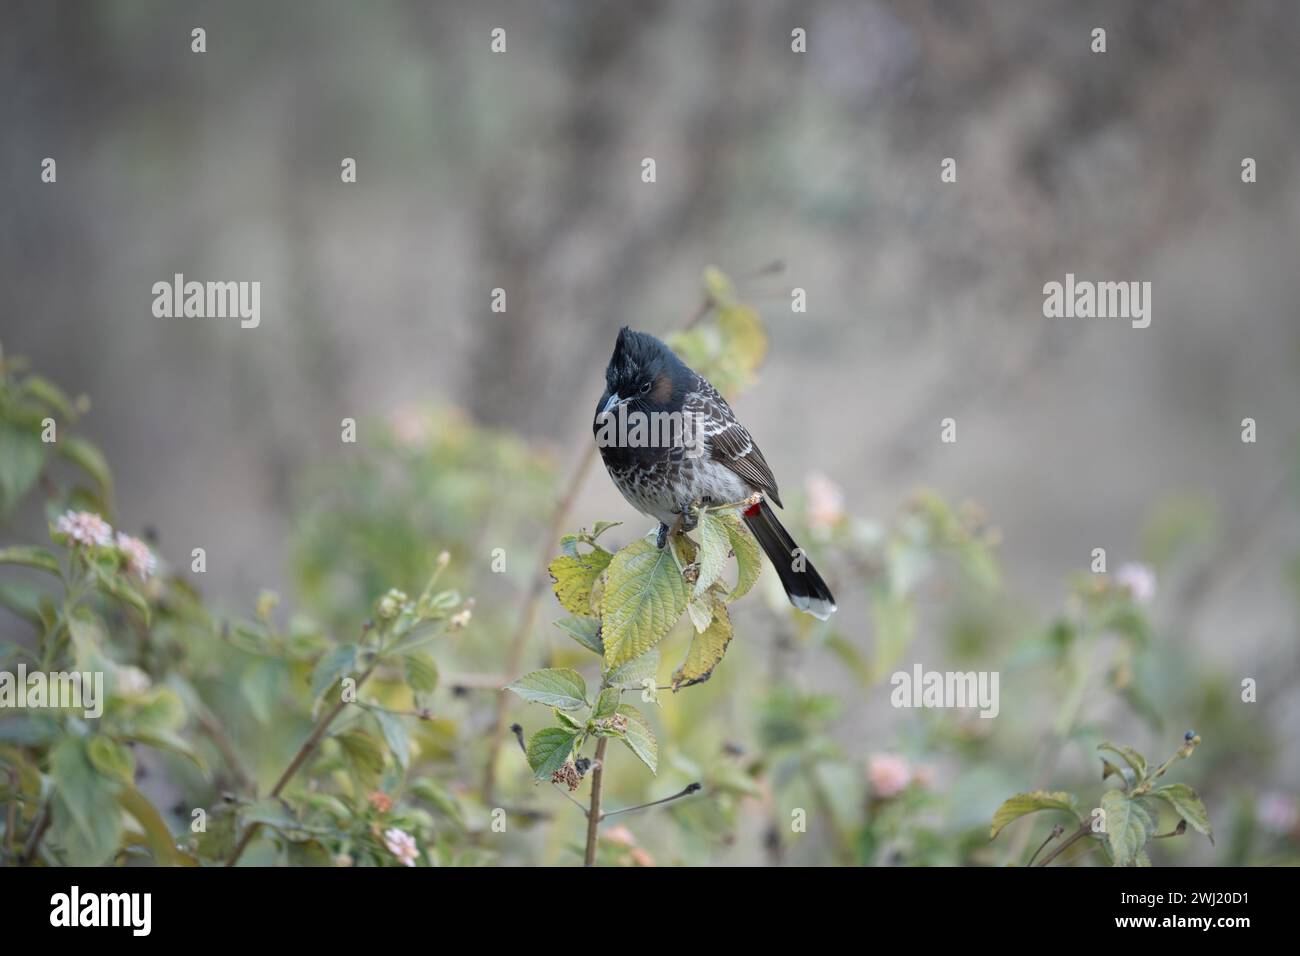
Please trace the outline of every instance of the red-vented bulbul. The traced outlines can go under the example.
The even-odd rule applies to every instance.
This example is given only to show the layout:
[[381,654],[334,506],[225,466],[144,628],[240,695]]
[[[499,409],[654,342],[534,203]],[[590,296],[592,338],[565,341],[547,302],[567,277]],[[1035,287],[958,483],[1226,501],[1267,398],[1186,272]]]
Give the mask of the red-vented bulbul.
[[793,606],[825,621],[837,608],[828,586],[778,520],[768,502],[781,506],[776,480],[759,449],[717,389],[687,366],[658,338],[623,327],[605,373],[606,388],[598,403],[593,427],[605,465],[615,485],[635,509],[660,521],[657,546],[664,547],[671,527],[685,531],[693,529],[692,505],[741,505],[743,519],[770,560]]

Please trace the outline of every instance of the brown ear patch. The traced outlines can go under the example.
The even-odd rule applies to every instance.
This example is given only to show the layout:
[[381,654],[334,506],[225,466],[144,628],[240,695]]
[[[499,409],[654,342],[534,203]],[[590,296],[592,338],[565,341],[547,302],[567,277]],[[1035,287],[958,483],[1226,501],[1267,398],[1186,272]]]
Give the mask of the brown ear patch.
[[672,383],[670,378],[665,374],[662,373],[656,377],[654,382],[650,397],[653,402],[658,405],[666,405],[669,401],[672,395]]

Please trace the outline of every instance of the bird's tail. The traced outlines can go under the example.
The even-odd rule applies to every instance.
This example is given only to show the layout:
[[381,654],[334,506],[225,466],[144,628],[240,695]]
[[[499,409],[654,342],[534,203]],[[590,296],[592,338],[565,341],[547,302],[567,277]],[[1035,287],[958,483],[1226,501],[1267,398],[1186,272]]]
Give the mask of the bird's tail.
[[793,606],[821,620],[826,620],[836,609],[835,601],[828,586],[779,521],[767,501],[763,500],[743,510],[743,516],[746,524],[755,537],[772,564]]

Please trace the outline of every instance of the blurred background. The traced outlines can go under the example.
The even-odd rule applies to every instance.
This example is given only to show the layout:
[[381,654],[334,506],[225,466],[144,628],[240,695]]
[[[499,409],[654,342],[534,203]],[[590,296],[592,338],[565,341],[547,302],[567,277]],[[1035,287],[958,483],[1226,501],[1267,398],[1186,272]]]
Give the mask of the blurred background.
[[[449,667],[500,675],[553,503],[590,439],[590,417],[619,325],[665,334],[684,326],[699,305],[704,267],[719,266],[762,316],[770,347],[757,382],[732,403],[761,445],[842,609],[829,629],[812,629],[760,601],[737,605],[737,640],[714,680],[666,701],[662,742],[680,738],[683,780],[719,753],[764,754],[775,723],[819,720],[799,758],[833,750],[824,790],[837,825],[781,852],[769,815],[781,786],[768,780],[727,819],[627,822],[660,862],[983,862],[991,811],[1015,790],[1073,785],[1094,801],[1097,732],[1165,759],[1193,726],[1206,742],[1185,770],[1222,830],[1233,820],[1241,839],[1167,850],[1179,862],[1295,860],[1300,706],[1296,409],[1300,408],[1300,9],[1287,2],[589,2],[531,3],[7,3],[0,17],[2,345],[93,405],[79,426],[113,461],[117,526],[155,533],[160,557],[184,573],[192,547],[206,548],[208,572],[190,579],[217,612],[246,615],[264,588],[341,633],[390,584],[417,591],[432,555],[448,547],[457,585],[478,604]],[[881,654],[890,620],[878,602],[880,543],[908,532],[907,507],[925,489],[947,503],[976,502],[999,570],[995,583],[936,572],[908,592],[911,624],[896,653]],[[1055,622],[1072,619],[1098,546],[1111,566],[1139,561],[1158,581],[1133,635],[1102,626],[1080,659],[1097,665],[1068,720],[1055,711],[1073,673],[1051,654]],[[1003,671],[1001,716],[993,722],[891,709],[887,673],[914,664]],[[151,286],[177,273],[191,280],[260,280],[262,323],[153,317]],[[1044,318],[1042,286],[1065,277],[1152,283],[1152,322]],[[615,545],[647,530],[597,467],[586,474],[562,531],[616,519]],[[872,810],[872,758],[924,769],[907,821],[864,836]],[[446,778],[478,786],[466,746],[492,724],[471,691],[449,736]],[[523,658],[531,668],[568,653],[545,599]],[[564,842],[534,836],[504,858],[564,862]],[[13,515],[6,538],[43,536],[42,514]],[[565,803],[522,780],[519,792],[561,814]],[[628,773],[625,797],[672,790]],[[254,761],[258,779],[272,779],[287,750]],[[1240,704],[1240,681],[1259,679],[1259,703]],[[358,443],[339,442],[342,418],[359,421]],[[40,182],[42,158],[57,159],[58,184]],[[342,158],[356,158],[357,183],[340,182]],[[191,28],[206,29],[207,53],[191,53]],[[1242,158],[1258,161],[1258,183],[1242,183]],[[495,547],[506,549],[506,574],[488,573]],[[957,182],[939,181],[943,158],[956,158]],[[939,441],[943,418],[956,419],[957,442]],[[807,30],[807,53],[791,52],[792,29]],[[1240,441],[1245,417],[1257,420],[1258,442]],[[794,287],[806,289],[807,313],[790,310]],[[642,158],[655,159],[657,182],[641,182]],[[1108,31],[1104,55],[1089,49],[1097,26]],[[506,53],[489,49],[496,27],[506,30]],[[490,309],[495,287],[508,293],[505,313]]]

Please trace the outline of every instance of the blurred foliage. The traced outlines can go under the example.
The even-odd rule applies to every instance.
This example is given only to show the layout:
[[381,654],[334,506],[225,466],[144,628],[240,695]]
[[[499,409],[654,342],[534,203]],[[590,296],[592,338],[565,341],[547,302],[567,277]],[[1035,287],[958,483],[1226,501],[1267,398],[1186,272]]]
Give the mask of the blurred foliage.
[[[811,542],[821,567],[836,569],[842,612],[823,624],[793,610],[732,512],[702,510],[697,529],[662,551],[611,521],[555,541],[546,570],[515,557],[533,552],[561,495],[553,456],[511,434],[479,427],[455,409],[409,407],[361,429],[368,438],[301,478],[293,527],[295,609],[268,591],[242,616],[208,608],[196,567],[170,566],[148,543],[113,532],[113,481],[103,455],[76,430],[90,407],[0,352],[0,506],[5,516],[44,514],[48,540],[0,543],[0,600],[16,637],[0,645],[0,673],[85,671],[104,674],[103,716],[87,717],[81,708],[5,708],[0,716],[0,849],[7,864],[131,864],[461,865],[576,862],[583,858],[586,818],[567,798],[589,784],[592,742],[622,743],[603,768],[606,813],[689,795],[603,823],[594,859],[609,866],[738,862],[910,865],[1020,865],[1053,854],[1050,809],[1090,821],[1090,808],[1070,794],[1096,791],[1096,748],[1103,747],[1101,808],[1128,823],[1054,862],[1300,862],[1300,807],[1282,784],[1269,785],[1285,731],[1262,703],[1243,706],[1240,678],[1182,648],[1175,625],[1213,557],[1219,522],[1210,504],[1191,495],[1166,498],[1141,533],[1142,560],[1066,582],[1058,611],[1045,617],[1006,588],[997,556],[999,533],[979,507],[921,490],[883,522],[851,513],[831,480],[810,474],[786,513],[793,535]],[[730,395],[754,383],[768,343],[760,316],[724,274],[708,271],[701,318],[668,340]],[[999,720],[965,709],[887,710],[891,682],[924,657],[929,667],[1000,674]],[[522,675],[500,673],[521,597],[549,569],[557,602],[556,628],[540,620],[526,636],[539,666]],[[505,749],[492,803],[479,790],[496,696],[511,685],[523,752]],[[1196,785],[1156,783],[1170,763],[1149,772],[1140,753],[1166,741],[1171,727],[1196,726]],[[1214,810],[1217,845],[1193,847],[1180,828],[1211,834],[1207,806]],[[834,682],[809,683],[812,662],[833,662]]]

